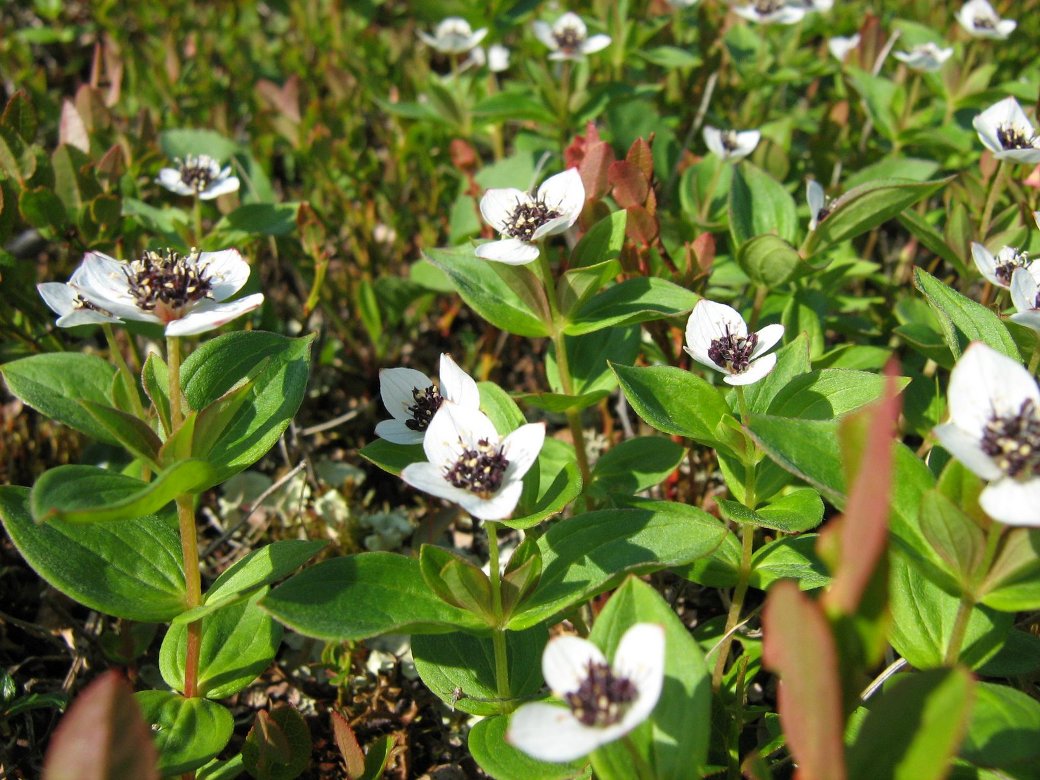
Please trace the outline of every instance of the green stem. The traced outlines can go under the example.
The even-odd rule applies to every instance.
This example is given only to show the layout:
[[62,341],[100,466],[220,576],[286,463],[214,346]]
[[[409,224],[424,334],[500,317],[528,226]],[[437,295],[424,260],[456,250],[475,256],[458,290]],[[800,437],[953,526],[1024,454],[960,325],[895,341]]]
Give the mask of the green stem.
[[[199,606],[202,601],[198,543],[193,498],[188,493],[176,497],[176,502],[186,588],[185,607],[189,609]],[[180,377],[181,359],[181,343],[179,337],[167,337],[167,353],[172,434],[174,436],[183,423]],[[198,671],[202,633],[201,619],[189,624],[187,628],[187,647],[184,674],[184,694],[189,699],[198,695]]]
[[713,173],[708,185],[704,198],[701,203],[698,212],[698,221],[705,224],[710,217],[711,206],[718,183],[721,176],[721,172],[723,168],[727,163],[720,159]]
[[[962,595],[944,657],[944,665],[949,666],[956,664],[959,658],[970,620],[971,612],[975,605],[974,586],[970,592],[966,592]],[[995,521],[991,521],[986,543],[986,547],[983,558],[973,576],[974,583],[978,583],[988,574],[996,555],[998,545],[1004,530],[1003,525]]]
[[998,163],[998,168],[991,179],[983,214],[979,226],[979,240],[984,242],[989,230],[992,215],[997,200],[1002,189],[1002,184],[1006,174],[1006,164],[1002,161]]
[[560,143],[561,151],[566,148],[570,138],[570,108],[572,85],[572,69],[570,60],[566,60],[562,63],[560,84],[561,86],[560,101],[558,109],[558,120],[561,136]]
[[635,777],[639,780],[652,780],[655,776],[653,769],[642,755],[637,747],[629,735],[625,735],[621,741],[629,754],[631,759]]
[[491,588],[492,608],[497,625],[492,632],[492,637],[495,665],[496,694],[505,706],[512,697],[509,682],[508,661],[501,593],[500,555],[497,536],[498,532],[498,523],[491,521],[485,521],[485,526],[488,537],[489,553],[489,576]]
[[[548,300],[551,321],[549,327],[555,351],[560,384],[565,395],[573,395],[573,382],[570,370],[562,319],[558,308],[556,286],[546,253],[541,248],[538,260],[538,266]],[[587,487],[591,480],[591,474],[580,416],[578,410],[570,409],[566,414],[574,445],[583,483]]]
[[194,198],[193,215],[193,224],[194,228],[193,247],[197,247],[201,246],[202,235],[202,219],[201,200],[197,193]]

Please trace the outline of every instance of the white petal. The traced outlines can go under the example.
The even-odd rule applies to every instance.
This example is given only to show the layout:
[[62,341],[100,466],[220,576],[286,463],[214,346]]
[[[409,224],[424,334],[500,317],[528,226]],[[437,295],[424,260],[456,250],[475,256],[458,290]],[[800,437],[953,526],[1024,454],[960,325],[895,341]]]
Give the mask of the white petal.
[[473,33],[468,42],[467,50],[474,48],[485,38],[488,32],[488,28],[480,28]]
[[984,245],[976,242],[972,242],[971,247],[972,256],[977,267],[981,274],[990,282],[995,285],[1007,288],[996,275],[996,262],[995,258]]
[[857,47],[860,42],[860,36],[858,33],[848,37],[836,36],[828,40],[828,48],[832,56],[838,60],[843,61],[850,51]]
[[55,324],[59,327],[73,327],[81,325],[109,323],[119,323],[123,321],[116,318],[107,316],[97,311],[85,308],[81,308],[64,315],[56,319]]
[[422,30],[418,30],[417,34],[424,43],[433,48],[439,48],[438,42],[436,38]]
[[493,424],[488,417],[476,409],[459,406],[450,402],[444,402],[431,421],[423,441],[425,452],[430,462],[442,466],[452,466],[462,454],[463,448],[474,449],[482,439],[494,445],[500,441]]
[[749,385],[758,381],[764,377],[774,368],[777,361],[776,353],[772,353],[761,357],[752,361],[747,369],[741,373],[727,373],[723,381],[730,385],[737,386]]
[[998,22],[996,26],[996,32],[999,38],[1003,39],[1008,37],[1017,27],[1017,22],[1013,20],[1003,19]]
[[542,183],[538,191],[538,200],[559,212],[570,220],[568,226],[574,223],[584,207],[585,199],[585,192],[582,180],[577,168],[569,168],[568,170],[550,177]]
[[68,284],[59,282],[48,282],[37,285],[37,290],[49,308],[54,312],[60,315],[67,315],[76,309],[75,302],[77,295],[76,290]]
[[972,342],[952,371],[948,392],[950,421],[971,435],[980,439],[985,426],[994,416],[1006,416],[1018,414],[1024,401],[1029,400],[1040,406],[1040,392],[1033,378],[1021,364],[980,342]]
[[710,125],[706,125],[702,132],[705,143],[709,151],[722,158],[725,158],[727,153],[722,143],[722,135],[720,130]]
[[218,179],[213,182],[204,190],[199,195],[200,200],[211,200],[223,195],[232,193],[236,191],[240,188],[240,182],[238,178],[233,176]]
[[1033,262],[1028,268],[1016,268],[1013,273],[1010,288],[1011,298],[1018,312],[1028,312],[1037,308],[1036,303],[1037,295],[1040,290],[1040,263]]
[[658,702],[663,685],[665,669],[665,631],[662,625],[651,623],[639,623],[628,629],[622,637],[615,652],[612,668],[616,676],[626,677],[636,685],[638,697],[625,714],[621,723],[626,733],[649,717]]
[[522,426],[508,435],[503,442],[503,454],[509,462],[504,477],[505,481],[519,480],[523,477],[535,462],[543,446],[545,437],[545,423],[530,423]]
[[584,726],[576,719],[568,708],[542,703],[531,703],[520,706],[512,715],[506,735],[507,742],[523,752],[541,761],[554,762],[568,762],[589,754],[602,744],[602,730]]
[[825,193],[823,188],[814,178],[807,181],[806,192],[806,197],[810,213],[810,219],[809,230],[811,231],[815,229],[820,211],[825,207],[826,203]]
[[980,507],[992,518],[1006,524],[1021,526],[1040,526],[1040,478],[1033,477],[1027,480],[1018,480],[1008,477],[1004,477],[986,487],[979,496]]
[[580,48],[581,53],[585,55],[595,53],[604,49],[609,46],[612,40],[610,36],[603,34],[596,34],[586,39],[582,44]]
[[205,268],[212,285],[211,293],[215,301],[223,301],[238,292],[247,281],[250,273],[250,267],[237,249],[228,249],[220,251],[200,253],[197,262],[198,267]]
[[412,391],[417,389],[421,391],[433,386],[433,382],[423,373],[414,369],[402,367],[383,369],[379,372],[380,390],[380,397],[387,411],[395,418],[401,420],[411,419],[412,415],[408,412],[408,408],[416,403]]
[[588,30],[586,25],[582,19],[576,14],[572,12],[567,12],[557,19],[553,26],[553,32],[562,33],[572,29],[580,40],[587,37]]
[[512,238],[483,243],[477,246],[474,251],[476,256],[482,259],[498,262],[510,265],[522,265],[530,263],[538,259],[540,249],[536,245]]
[[471,495],[467,491],[454,487],[445,479],[443,469],[437,465],[426,462],[408,464],[401,472],[401,478],[407,484],[417,489],[436,497],[456,503],[465,495]]
[[740,314],[730,306],[705,299],[701,299],[695,306],[688,320],[686,331],[686,340],[692,356],[701,363],[720,369],[708,356],[708,351],[713,341],[722,337],[728,332],[738,337],[747,336],[747,326]]
[[1036,331],[1040,334],[1040,309],[1031,309],[1033,310],[1023,311],[1011,315],[1010,319],[1024,326],[1032,329]]
[[208,301],[201,302],[185,316],[169,323],[165,329],[166,336],[181,336],[196,335],[217,328],[262,305],[264,298],[263,293],[256,293],[235,301],[219,303]]
[[1035,148],[1031,149],[1012,149],[994,152],[994,158],[1000,160],[1009,160],[1023,164],[1034,165],[1040,163],[1040,149]]
[[393,444],[406,445],[418,444],[422,443],[425,433],[408,428],[404,420],[394,419],[379,421],[375,428],[375,435]]
[[570,217],[565,215],[551,219],[539,226],[532,235],[531,241],[536,242],[548,236],[562,233],[569,229],[576,219],[578,215],[576,214]]
[[479,390],[475,381],[455,363],[449,354],[443,352],[440,359],[439,375],[441,395],[449,401],[461,406],[478,409],[480,405]]
[[975,474],[984,479],[991,480],[1000,478],[1004,473],[981,448],[979,437],[958,427],[952,423],[945,423],[934,427],[933,432],[943,447],[954,457]]
[[530,203],[531,199],[527,193],[515,188],[494,188],[486,191],[480,200],[480,210],[484,220],[502,234],[507,234],[510,219],[518,206],[525,203]]
[[786,328],[781,324],[772,324],[760,329],[756,334],[758,340],[751,356],[752,361],[769,350],[780,341],[784,334]]
[[179,195],[188,196],[195,195],[194,190],[183,182],[179,170],[172,168],[164,168],[160,170],[156,181],[169,190]]
[[569,693],[577,691],[587,677],[590,664],[606,664],[606,658],[596,645],[585,639],[569,635],[564,635],[553,639],[547,644],[542,657],[542,670],[545,681],[555,695],[562,697]]
[[521,482],[517,481],[505,484],[490,498],[483,498],[469,491],[461,490],[461,495],[456,500],[459,505],[474,517],[483,520],[499,520],[507,518],[513,513],[520,498],[523,487]]
[[757,130],[749,130],[736,133],[736,139],[737,149],[729,153],[732,159],[739,159],[745,157],[753,152],[760,140],[762,134]]
[[558,49],[558,45],[553,35],[552,27],[546,22],[538,20],[532,23],[532,30],[536,38],[547,47],[552,50]]

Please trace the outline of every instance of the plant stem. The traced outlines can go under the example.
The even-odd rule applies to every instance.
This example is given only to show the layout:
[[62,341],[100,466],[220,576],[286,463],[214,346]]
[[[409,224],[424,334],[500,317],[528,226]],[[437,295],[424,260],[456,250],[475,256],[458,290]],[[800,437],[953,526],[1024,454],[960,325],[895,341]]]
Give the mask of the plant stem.
[[710,216],[712,202],[721,176],[722,169],[727,163],[720,159],[717,163],[716,167],[712,175],[699,208],[698,218],[698,222],[706,223]]
[[[570,371],[562,320],[558,308],[556,286],[546,254],[541,249],[538,260],[538,265],[548,301],[551,321],[549,325],[552,341],[554,346],[561,387],[564,393],[569,396],[574,394],[572,377]],[[583,481],[583,485],[587,488],[591,480],[591,473],[587,455],[585,440],[579,412],[574,409],[569,409],[566,414],[576,453],[579,468]]]
[[[182,494],[176,498],[176,502],[186,586],[186,608],[190,609],[201,605],[201,579],[196,525],[193,500],[191,494]],[[180,385],[181,345],[179,337],[167,337],[167,352],[172,435],[176,434],[183,422],[181,389]],[[187,698],[196,697],[198,687],[198,669],[201,644],[202,620],[196,620],[187,626],[187,647],[184,674],[184,693]]]
[[560,141],[561,151],[565,150],[570,138],[569,126],[570,122],[570,109],[572,81],[572,69],[570,60],[566,60],[562,63],[561,72],[561,85],[560,102],[558,112],[558,120],[561,137]]
[[[951,666],[957,663],[966,634],[972,610],[976,602],[974,592],[965,592],[962,596],[944,657],[944,665]],[[1004,526],[992,520],[987,537],[986,547],[982,561],[974,573],[973,580],[977,584],[988,574],[994,560],[999,542],[1004,530]]]
[[632,761],[632,766],[636,778],[640,780],[651,780],[655,777],[655,773],[647,761],[641,754],[629,735],[625,735],[621,740],[627,751]]
[[491,588],[492,610],[498,624],[492,632],[492,638],[495,666],[496,691],[504,706],[508,705],[511,695],[508,672],[508,661],[501,593],[500,559],[497,535],[498,531],[498,522],[485,521],[485,526],[488,537],[489,555],[489,576]]
[[198,248],[201,244],[201,240],[203,235],[202,230],[202,221],[201,200],[197,193],[194,198],[193,215],[194,236],[193,237],[193,248]]
[[1002,161],[998,163],[998,168],[991,179],[983,214],[979,226],[979,240],[984,242],[988,233],[990,225],[992,214],[999,196],[1006,173],[1006,166]]

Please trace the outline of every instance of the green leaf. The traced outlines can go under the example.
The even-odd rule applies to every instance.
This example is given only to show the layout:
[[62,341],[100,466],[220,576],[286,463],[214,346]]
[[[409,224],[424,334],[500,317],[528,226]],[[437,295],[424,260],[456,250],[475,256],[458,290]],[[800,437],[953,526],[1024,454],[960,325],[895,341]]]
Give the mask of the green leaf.
[[[699,777],[707,758],[711,719],[710,714],[711,697],[710,674],[699,646],[671,608],[653,588],[631,576],[613,595],[598,617],[589,638],[601,649],[608,658],[612,658],[625,632],[635,624],[647,622],[660,624],[665,630],[665,678],[661,697],[650,718],[650,728],[638,728],[630,735],[636,748],[651,761],[655,777],[663,780]],[[599,748],[592,756],[593,766],[599,776],[630,777],[630,758],[624,746],[615,742]],[[622,771],[604,771],[608,766]]]
[[1031,611],[1040,608],[1040,529],[1024,528],[1013,528],[1006,531],[997,555],[987,576],[980,588],[980,598],[982,603],[1005,612]]
[[970,721],[959,755],[976,766],[1001,770],[1014,777],[1028,777],[1034,774],[1040,755],[1040,742],[1035,738],[1040,731],[1040,703],[1027,694],[1004,685],[980,682],[975,685]]
[[578,515],[555,524],[535,542],[541,554],[543,571],[539,585],[510,620],[509,627],[516,631],[535,625],[613,586],[629,572],[643,573],[688,563],[711,552],[721,541],[727,530],[717,519],[695,507],[669,502],[632,500],[635,508],[605,510]]
[[753,237],[741,245],[737,253],[737,263],[755,284],[773,288],[784,284],[792,279],[803,266],[803,262],[796,249],[787,241],[775,235],[766,234]]
[[261,711],[257,713],[256,720],[242,747],[243,765],[251,776],[260,780],[293,780],[301,775],[309,766],[312,749],[312,741],[308,726],[302,715],[292,705],[278,705],[269,712]]
[[1021,359],[1018,349],[1005,326],[991,310],[951,289],[922,269],[918,268],[914,270],[916,286],[925,296],[939,318],[947,343],[955,359],[959,359],[964,350],[971,341],[981,341],[999,352],[1017,361]]
[[601,219],[587,231],[571,252],[570,268],[600,266],[607,261],[619,259],[625,240],[625,230],[627,222],[627,211],[620,209]]
[[504,436],[526,423],[525,417],[511,396],[494,383],[482,381],[477,384],[480,397],[480,408],[491,420],[500,436]]
[[491,627],[498,624],[492,603],[490,577],[475,565],[458,554],[433,544],[423,544],[420,549],[420,569],[425,582],[436,595],[447,603],[479,616]]
[[27,223],[33,227],[42,230],[52,229],[59,230],[68,223],[68,216],[64,205],[53,190],[43,187],[23,189],[19,196],[18,202],[19,210]]
[[67,212],[71,216],[79,215],[83,211],[85,204],[97,197],[101,191],[98,183],[91,170],[93,166],[91,161],[81,149],[67,144],[61,144],[51,155],[54,177],[54,190],[64,204]]
[[756,551],[752,559],[752,572],[749,579],[750,584],[757,589],[766,590],[775,582],[785,579],[795,580],[801,590],[810,590],[827,585],[831,580],[824,565],[816,554],[815,550],[817,537],[814,533],[795,537],[787,537],[774,540],[764,545]]
[[129,476],[91,466],[68,465],[49,470],[40,477],[32,488],[31,506],[34,519],[38,522],[50,522],[57,519],[72,523],[105,523],[135,518],[155,512],[180,495],[213,484],[213,469],[208,463],[195,460],[184,460],[176,463],[160,472],[148,483]]
[[874,780],[879,777],[897,780],[940,780],[948,775],[950,761],[956,752],[965,731],[971,711],[974,681],[970,673],[962,668],[927,671],[905,676],[886,688],[878,700],[870,702],[870,710],[847,754],[848,776],[850,780]]
[[[569,457],[565,462],[554,456],[552,449],[558,444],[550,444],[550,439],[543,448],[535,465],[524,478],[524,491],[514,517],[500,521],[505,525],[515,529],[527,529],[563,511],[582,491],[582,479],[571,447]],[[568,447],[562,442],[557,443],[563,447]]]
[[683,436],[703,444],[717,445],[719,440],[715,433],[717,424],[729,410],[718,389],[693,373],[672,366],[632,367],[611,364],[628,402],[640,417],[652,427],[666,433]]
[[418,561],[398,554],[374,552],[326,560],[299,573],[271,591],[260,604],[284,624],[300,633],[329,641],[344,641],[362,639],[387,633],[444,633],[460,630],[482,631],[487,627],[476,616],[447,604],[432,593],[422,576]]
[[[246,600],[224,608],[202,620],[202,636],[198,667],[198,695],[213,699],[220,699],[233,695],[247,686],[270,665],[276,654],[282,638],[282,627],[256,604],[266,591],[261,589]],[[159,666],[164,680],[173,689],[183,692],[187,647],[188,624],[183,622],[171,625],[164,638],[160,651]]]
[[110,394],[115,368],[98,357],[75,352],[59,352],[36,355],[9,362],[0,367],[10,392],[32,408],[46,416],[103,442],[119,445],[119,441],[78,402],[90,401],[107,406],[111,404]]
[[[804,420],[828,420],[840,417],[879,399],[884,388],[885,378],[878,374],[847,369],[820,369],[792,378],[773,400],[768,409],[768,414]],[[897,378],[897,389],[903,389],[909,382],[909,378]]]
[[505,716],[492,716],[479,721],[471,728],[468,738],[469,751],[481,769],[497,780],[569,780],[589,777],[586,760],[580,760],[563,764],[542,762],[535,759],[509,745],[505,739],[509,718]]
[[947,564],[949,573],[965,587],[970,587],[976,570],[981,564],[985,549],[985,536],[979,525],[937,490],[933,490],[926,493],[922,502],[919,519],[923,535],[933,546],[940,558]]
[[729,193],[729,225],[734,244],[739,247],[757,236],[772,234],[789,242],[794,241],[798,232],[798,222],[794,200],[782,185],[766,172],[746,161],[734,166],[732,184]]
[[722,499],[717,500],[722,516],[728,520],[744,523],[789,533],[798,533],[810,530],[816,527],[822,522],[824,510],[823,502],[818,492],[811,488],[796,488],[765,505],[754,510],[749,509],[739,502]]
[[657,485],[679,466],[685,453],[683,446],[663,437],[635,437],[621,442],[599,457],[593,469],[591,490],[602,496],[611,493],[616,493],[632,495]]
[[496,689],[494,653],[492,639],[459,632],[434,635],[417,635],[412,637],[411,648],[416,670],[427,687],[445,703],[461,711],[477,715],[493,715],[514,709],[516,701],[536,696],[543,684],[540,670],[542,653],[548,639],[548,632],[543,624],[524,631],[505,632],[509,670],[508,678],[511,701],[502,701]]
[[191,622],[222,608],[243,600],[258,588],[271,584],[285,577],[304,564],[326,546],[327,542],[320,540],[281,540],[270,543],[252,551],[223,572],[204,595],[202,605],[180,614],[174,620],[174,624]]
[[578,335],[616,326],[633,324],[679,316],[690,312],[699,299],[697,294],[666,280],[655,277],[636,277],[620,282],[593,296],[570,317],[564,328],[564,332],[569,335]]
[[159,752],[159,770],[165,776],[178,775],[200,767],[223,750],[232,735],[234,722],[231,712],[221,705],[203,698],[187,699],[171,691],[146,690],[136,693],[135,698],[152,730],[152,735]]
[[141,459],[154,469],[159,469],[158,458],[162,442],[146,422],[133,415],[108,405],[85,400],[80,402],[97,423],[106,430],[133,455]]
[[[898,551],[890,555],[890,605],[892,620],[889,636],[892,646],[915,668],[924,669],[942,666],[960,602],[958,597],[948,594],[924,576],[916,564]],[[987,607],[976,606],[972,610],[959,658],[959,662],[974,668],[982,665],[998,652],[1012,626],[1013,614],[999,612]]]
[[520,403],[550,412],[559,414],[572,410],[581,410],[594,405],[610,395],[608,390],[600,390],[589,393],[574,395],[547,392],[524,394],[517,395],[516,398]]
[[226,240],[220,244],[225,247],[229,243],[238,243],[257,236],[289,236],[296,232],[296,218],[300,203],[249,203],[240,206],[222,218],[212,230]]
[[151,515],[105,525],[82,525],[55,520],[43,525],[34,523],[28,511],[29,491],[26,487],[0,487],[0,517],[9,536],[30,566],[51,585],[80,603],[103,613],[142,622],[167,622],[183,610],[186,596],[180,541],[171,518]]
[[359,450],[361,456],[381,469],[397,477],[408,464],[427,461],[422,444],[408,445],[397,445],[382,439],[376,439]]
[[764,414],[768,411],[774,399],[794,378],[807,373],[811,370],[809,344],[807,336],[803,333],[798,333],[795,339],[776,350],[777,362],[772,371],[761,380],[744,388],[745,399],[751,412]]
[[184,159],[189,155],[196,156],[202,154],[212,157],[222,163],[227,163],[239,149],[239,144],[212,130],[183,128],[165,130],[159,134],[159,142],[162,152],[172,161],[176,158]]
[[470,245],[457,248],[424,250],[423,254],[433,264],[448,274],[460,296],[477,314],[498,328],[525,337],[548,337],[549,308],[541,284],[530,270],[523,266],[511,266],[476,258]]
[[[610,368],[610,363],[630,364],[634,362],[641,348],[642,332],[638,324],[615,328],[608,328],[579,336],[565,336],[565,341],[571,377],[571,392],[576,395],[595,394],[599,391],[612,391],[617,385],[617,380]],[[564,393],[564,388],[560,379],[555,346],[550,346],[546,362],[546,374],[553,392]]]

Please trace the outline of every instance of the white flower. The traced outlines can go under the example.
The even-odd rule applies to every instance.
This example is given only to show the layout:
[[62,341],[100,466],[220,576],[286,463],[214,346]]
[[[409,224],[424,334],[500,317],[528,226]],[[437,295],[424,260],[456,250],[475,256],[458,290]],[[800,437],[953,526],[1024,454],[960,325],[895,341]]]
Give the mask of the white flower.
[[703,138],[709,150],[724,160],[739,160],[751,154],[757,145],[761,137],[760,131],[756,130],[739,131],[731,130],[720,130],[707,124],[703,130]]
[[1015,30],[1018,22],[1011,20],[1004,20],[999,17],[987,0],[969,0],[960,10],[957,15],[957,19],[961,26],[971,35],[976,38],[1005,39]]
[[167,337],[195,335],[218,327],[261,305],[264,297],[260,292],[232,302],[224,302],[241,289],[249,277],[249,267],[236,249],[213,252],[192,252],[185,256],[168,249],[163,252],[148,251],[140,259],[124,263],[96,251],[86,255],[79,280],[80,294],[93,305],[118,318],[164,324]]
[[429,424],[422,444],[429,462],[409,464],[400,474],[407,484],[436,496],[456,503],[476,518],[486,520],[504,519],[513,512],[522,492],[522,478],[535,462],[544,442],[545,428],[542,423],[526,424],[501,439],[489,418],[477,409],[447,403],[441,405]]
[[478,409],[480,401],[478,388],[473,379],[461,369],[449,355],[445,353],[440,357],[440,386],[439,390],[426,375],[416,370],[402,367],[380,370],[380,397],[393,419],[380,421],[375,428],[376,435],[392,443],[405,445],[421,443],[433,417],[445,400],[472,409]]
[[827,44],[829,51],[834,58],[840,61],[844,61],[849,52],[856,48],[860,44],[861,37],[859,33],[849,36],[836,36],[829,39]]
[[827,13],[833,8],[834,0],[804,0],[804,6],[808,12]]
[[418,32],[419,37],[427,44],[438,51],[445,54],[459,54],[470,51],[487,35],[487,28],[482,28],[474,32],[469,24],[465,19],[458,17],[447,17],[437,25],[434,35],[430,35],[422,31]]
[[494,227],[505,238],[477,246],[474,253],[481,258],[516,265],[530,263],[539,257],[539,249],[536,242],[548,236],[564,232],[574,224],[580,214],[585,202],[584,186],[576,167],[546,179],[534,195],[514,188],[491,189],[485,192],[480,203],[480,209],[485,221]]
[[999,160],[1007,159],[1022,163],[1033,164],[1040,163],[1040,141],[1027,117],[1015,98],[1009,97],[988,108],[973,119],[973,124],[983,144],[994,153],[994,157]]
[[564,14],[551,26],[543,21],[534,21],[533,32],[538,39],[552,51],[550,60],[578,60],[607,47],[611,42],[610,36],[603,34],[589,36],[586,24],[578,15],[570,12]]
[[734,6],[733,11],[739,16],[755,23],[791,25],[800,22],[813,7],[790,4],[784,0],[756,0],[750,4],[742,6]]
[[55,324],[60,327],[71,327],[88,324],[121,323],[122,320],[83,297],[81,285],[85,269],[82,263],[66,283],[50,282],[38,284],[37,289],[46,304],[59,316]]
[[830,208],[829,201],[826,197],[824,189],[816,180],[811,179],[807,181],[806,192],[806,197],[810,213],[809,231],[814,231],[820,222],[822,222],[830,213]]
[[462,70],[471,67],[482,67],[486,65],[491,72],[496,73],[503,72],[509,68],[510,60],[510,49],[500,44],[493,44],[485,51],[480,45],[471,50],[467,59],[462,66]]
[[990,483],[979,496],[980,507],[992,518],[1006,524],[1040,526],[1040,391],[1030,373],[1019,363],[980,342],[970,344],[952,371],[948,391],[949,421],[936,427],[934,431],[942,446],[974,473]]
[[1016,267],[1011,278],[1010,292],[1012,301],[1016,307],[1017,313],[1011,315],[1010,319],[1034,330],[1040,333],[1040,263],[1035,262],[1025,267]]
[[995,257],[980,243],[972,242],[971,247],[972,256],[979,271],[990,283],[1008,290],[1011,285],[1012,275],[1017,268],[1025,267],[1032,264],[1027,252],[1020,252],[1012,247],[1004,246]]
[[240,185],[239,179],[231,174],[231,167],[227,166],[222,169],[218,161],[207,155],[187,155],[184,159],[176,158],[175,162],[178,167],[161,169],[156,181],[169,190],[180,195],[197,197],[203,200],[208,200],[237,191]]
[[924,72],[935,72],[941,69],[942,65],[949,59],[953,52],[953,48],[942,48],[931,41],[914,47],[909,51],[899,51],[894,53],[894,57],[915,71]]
[[506,735],[507,742],[536,759],[552,762],[567,762],[584,756],[601,746],[624,736],[649,717],[657,704],[662,689],[665,669],[665,633],[661,624],[639,623],[629,628],[621,638],[611,665],[593,642],[573,636],[561,636],[550,640],[543,653],[542,668],[544,679],[553,693],[569,706],[564,707],[542,702],[523,704],[512,716]]
[[724,381],[731,385],[747,385],[756,382],[768,374],[774,367],[777,359],[775,354],[764,355],[783,337],[784,326],[779,324],[769,325],[750,335],[747,326],[740,314],[730,306],[702,299],[695,306],[689,318],[686,330],[687,352],[699,363],[726,374]]

